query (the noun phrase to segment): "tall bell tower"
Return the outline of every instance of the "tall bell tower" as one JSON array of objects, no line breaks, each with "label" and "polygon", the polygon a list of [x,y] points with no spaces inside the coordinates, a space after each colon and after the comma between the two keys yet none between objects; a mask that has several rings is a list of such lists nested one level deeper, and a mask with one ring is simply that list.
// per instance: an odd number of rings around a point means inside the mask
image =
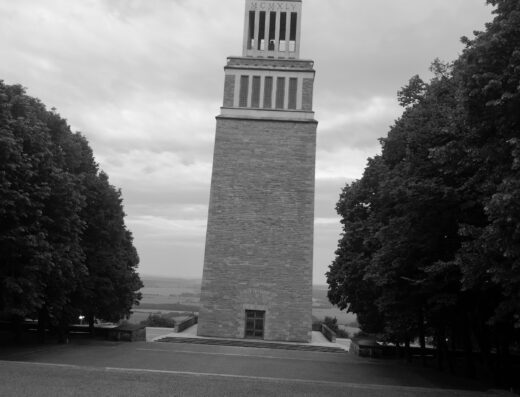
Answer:
[{"label": "tall bell tower", "polygon": [[314,76],[313,61],[299,59],[302,0],[246,0],[243,48],[242,57],[228,57],[225,73],[223,106],[216,122],[216,131],[198,332],[202,336],[290,341],[309,341],[311,337],[312,275],[316,135],[317,124],[312,107]]}]

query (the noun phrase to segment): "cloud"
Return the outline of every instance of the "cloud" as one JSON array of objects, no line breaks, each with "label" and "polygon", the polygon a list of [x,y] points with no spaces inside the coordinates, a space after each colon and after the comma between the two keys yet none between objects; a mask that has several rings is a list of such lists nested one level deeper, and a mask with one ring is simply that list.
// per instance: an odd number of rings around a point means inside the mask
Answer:
[{"label": "cloud", "polygon": [[407,82],[410,77],[416,74],[426,74],[430,63],[437,57],[446,60],[453,60],[462,49],[459,39],[462,35],[469,35],[476,29],[483,29],[485,22],[489,21],[491,9],[482,0],[476,4],[475,0],[399,0],[395,1],[373,0],[369,2],[361,0],[341,1],[328,0],[325,6],[322,0],[309,0],[304,3],[302,54],[315,60],[317,71],[317,90],[320,96],[326,97],[335,96],[338,92],[364,100],[373,95],[384,96],[395,96],[396,91]]},{"label": "cloud", "polygon": [[335,257],[335,252],[337,248],[340,237],[341,229],[341,225],[338,218],[335,222],[331,219],[324,222],[319,222],[315,224],[314,233],[315,238],[314,261],[314,270],[313,275],[314,283],[321,284],[325,284],[325,279],[324,275],[328,270],[328,266],[331,264]]},{"label": "cloud", "polygon": [[184,220],[178,219],[166,219],[163,217],[146,215],[144,216],[130,217],[127,219],[127,223],[141,229],[148,229],[147,238],[156,240],[158,239],[175,240],[180,238],[184,241],[193,237],[199,238],[202,233],[203,236],[206,226],[206,222],[205,218]]},{"label": "cloud", "polygon": [[[109,175],[111,183],[122,188],[128,225],[134,233],[143,273],[201,277],[215,124],[223,93],[223,67],[229,55],[241,55],[244,1],[240,0],[45,0],[0,1],[0,78],[9,84],[20,83],[49,107],[53,107],[90,141],[99,164]],[[401,111],[395,100],[397,90],[415,73],[428,77],[428,66],[435,57],[452,61],[462,49],[458,38],[482,27],[490,18],[490,8],[474,0],[370,0],[305,0],[303,7],[302,57],[315,59],[316,77],[314,104],[318,125],[315,243],[315,282],[324,283],[323,273],[333,257],[340,230],[335,205],[342,187],[348,182],[361,176],[368,157],[376,154],[380,149],[377,139],[384,136]]]},{"label": "cloud", "polygon": [[399,107],[395,98],[384,98],[376,96],[363,101],[355,98],[346,97],[339,105],[329,107],[319,114],[320,121],[319,130],[320,150],[331,152],[337,151],[339,147],[348,147],[352,149],[368,150],[372,153],[379,145],[378,139],[383,136],[388,132],[390,124],[402,114],[402,108]]}]

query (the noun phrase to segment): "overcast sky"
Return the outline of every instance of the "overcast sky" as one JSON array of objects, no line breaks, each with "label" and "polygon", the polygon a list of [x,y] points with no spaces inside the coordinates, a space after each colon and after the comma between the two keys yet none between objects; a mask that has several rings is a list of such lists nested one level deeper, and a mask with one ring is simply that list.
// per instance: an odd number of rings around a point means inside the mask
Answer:
[{"label": "overcast sky", "polygon": [[[128,227],[132,231],[141,260],[140,274],[201,278],[216,116],[222,103],[224,67],[228,55],[241,55],[245,0],[0,0],[0,80],[27,87],[29,95],[40,98],[49,108],[54,107],[69,123],[74,131],[81,131],[90,142],[101,168],[109,174],[111,183],[122,189]],[[304,0],[301,57],[315,60],[316,75],[314,105],[318,124],[314,274],[314,283],[324,284],[326,272],[341,233],[339,221],[334,208],[344,183],[361,177],[367,158],[379,153],[378,138],[384,136],[402,110],[397,106],[396,93],[415,73],[429,79],[428,67],[433,59],[454,60],[463,48],[458,38],[484,28],[484,23],[491,20],[491,8],[481,0]]]}]

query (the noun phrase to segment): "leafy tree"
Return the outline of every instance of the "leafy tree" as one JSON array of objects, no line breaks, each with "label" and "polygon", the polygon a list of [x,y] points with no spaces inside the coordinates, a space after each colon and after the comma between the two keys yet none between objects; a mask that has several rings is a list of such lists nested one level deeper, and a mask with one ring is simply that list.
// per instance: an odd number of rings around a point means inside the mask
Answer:
[{"label": "leafy tree", "polygon": [[466,204],[460,226],[460,234],[463,239],[461,247],[453,263],[461,269],[463,290],[472,295],[481,305],[468,312],[468,320],[475,331],[481,349],[491,362],[490,353],[493,344],[499,358],[496,374],[510,378],[509,346],[520,339],[520,278],[518,268],[518,207],[514,199],[519,196],[518,150],[517,141],[520,130],[520,116],[518,111],[520,103],[520,5],[516,0],[488,1],[496,7],[494,21],[487,25],[485,32],[478,32],[473,40],[464,38],[467,47],[455,64],[454,77],[459,83],[459,99],[465,123],[464,133],[457,137],[453,144],[438,153],[439,162],[445,169],[445,176],[458,183],[458,193],[464,197]]},{"label": "leafy tree", "polygon": [[0,242],[4,264],[2,272],[2,305],[4,310],[19,320],[45,307],[50,317],[58,322],[65,314],[69,301],[68,297],[75,287],[78,277],[85,273],[80,239],[83,223],[79,215],[83,202],[78,178],[67,170],[63,147],[69,138],[63,126],[53,125],[53,115],[49,115],[39,101],[25,95],[20,86],[7,87],[2,83],[0,87],[2,104],[2,140],[3,144],[2,179],[3,191],[1,207],[2,227]]},{"label": "leafy tree", "polygon": [[[344,189],[336,206],[345,228],[328,275],[330,302],[377,321],[360,321],[362,330],[378,323],[388,339],[398,342],[418,337],[423,341],[426,334],[434,336],[441,357],[448,349],[445,340],[449,337],[454,347],[465,348],[468,364],[472,364],[473,339],[477,340],[481,351],[489,358],[493,344],[498,354],[498,365],[493,364],[497,374],[509,374],[508,357],[510,344],[520,341],[520,273],[518,268],[520,249],[519,231],[520,209],[519,155],[520,111],[520,2],[511,0],[490,0],[496,16],[484,32],[477,32],[473,40],[463,38],[467,48],[454,64],[444,64],[437,59],[432,65],[433,79],[426,84],[416,75],[397,95],[406,110],[382,141],[382,155],[370,160],[362,178]],[[468,365],[471,374],[475,369]]]},{"label": "leafy tree", "polygon": [[336,317],[332,318],[333,317],[326,316],[324,319],[323,323],[331,330],[336,333],[337,332],[339,328],[337,323],[337,319]]},{"label": "leafy tree", "polygon": [[49,112],[41,102],[26,95],[22,86],[9,86],[0,81],[0,311],[18,326],[25,317],[37,318],[43,335],[48,322],[60,331],[60,336],[64,340],[67,324],[88,307],[90,312],[108,319],[118,319],[128,314],[131,306],[141,298],[138,292],[142,285],[136,270],[138,258],[130,233],[125,226],[120,192],[108,184],[108,176],[98,171],[92,152],[85,138],[78,133],[73,134],[66,122],[55,111]]},{"label": "leafy tree", "polygon": [[2,257],[0,299],[0,310],[9,315],[21,318],[33,312],[44,303],[44,287],[41,277],[43,267],[52,259],[52,248],[47,239],[46,231],[43,226],[44,219],[45,202],[51,194],[48,175],[52,175],[53,165],[50,138],[43,124],[35,120],[31,110],[39,104],[23,95],[23,89],[19,86],[7,86],[0,82],[0,190],[0,257]]},{"label": "leafy tree", "polygon": [[[436,73],[435,79],[428,85],[418,81],[418,76],[411,79],[410,86],[400,91],[402,102],[408,106],[403,116],[390,131],[387,138],[382,139],[383,151],[382,155],[370,160],[361,180],[345,188],[337,207],[339,214],[343,216],[344,232],[336,258],[328,275],[330,288],[329,297],[339,296],[332,303],[338,303],[342,297],[349,303],[353,300],[333,283],[339,268],[349,292],[373,308],[361,310],[366,314],[377,312],[378,316],[371,314],[371,318],[379,318],[379,324],[385,328],[388,339],[407,342],[419,332],[424,340],[425,312],[430,313],[434,298],[438,292],[443,303],[437,310],[444,310],[446,302],[446,284],[439,284],[440,275],[435,273],[433,265],[440,259],[450,258],[458,246],[456,217],[457,203],[452,190],[444,186],[441,179],[436,175],[437,167],[430,158],[431,145],[442,145],[450,138],[449,129],[453,121],[452,108],[454,100],[453,88],[442,67],[443,73]],[[363,254],[364,261],[355,266],[351,262]],[[365,285],[367,292],[365,296],[359,294],[358,289]],[[416,95],[414,87],[421,87],[421,96]],[[349,310],[358,310],[355,304]],[[366,325],[361,321],[362,328],[366,329]],[[438,61],[433,68],[440,67]],[[344,256],[341,250],[348,250]]]},{"label": "leafy tree", "polygon": [[82,309],[86,314],[91,326],[93,326],[95,317],[114,322],[129,315],[133,305],[139,302],[141,295],[138,291],[143,285],[136,272],[139,259],[136,251],[132,243],[132,235],[126,228],[124,222],[124,213],[122,205],[121,192],[109,184],[108,177],[104,172],[88,176],[87,183],[87,204],[82,215],[86,221],[86,227],[83,240],[89,277],[83,281],[81,295]]},{"label": "leafy tree", "polygon": [[[345,187],[336,208],[339,214],[342,215],[343,235],[336,252],[336,258],[327,274],[327,280],[329,284],[328,296],[330,301],[342,309],[346,309],[357,314],[360,327],[368,332],[378,332],[382,330],[382,318],[375,304],[375,300],[379,294],[379,290],[372,280],[365,278],[366,270],[378,243],[374,236],[374,231],[378,225],[374,225],[372,214],[377,203],[373,201],[380,197],[377,193],[377,172],[371,173],[370,171],[380,164],[380,157],[369,161],[366,178]],[[372,181],[370,176],[374,177]]]},{"label": "leafy tree", "polygon": [[518,204],[513,200],[520,195],[518,165],[518,139],[520,131],[520,91],[520,5],[517,1],[493,0],[488,2],[496,6],[494,22],[487,25],[487,31],[478,34],[473,41],[465,40],[467,47],[457,63],[457,76],[461,81],[460,97],[467,119],[467,129],[459,144],[468,153],[461,162],[462,168],[470,177],[461,187],[465,194],[473,198],[480,216],[474,220],[470,218],[464,227],[467,238],[459,260],[466,262],[465,258],[478,248],[482,247],[485,260],[474,260],[465,266],[465,286],[469,288],[489,283],[500,289],[501,301],[492,320],[499,323],[515,321],[520,327],[520,273],[518,269],[520,242],[518,238]]}]

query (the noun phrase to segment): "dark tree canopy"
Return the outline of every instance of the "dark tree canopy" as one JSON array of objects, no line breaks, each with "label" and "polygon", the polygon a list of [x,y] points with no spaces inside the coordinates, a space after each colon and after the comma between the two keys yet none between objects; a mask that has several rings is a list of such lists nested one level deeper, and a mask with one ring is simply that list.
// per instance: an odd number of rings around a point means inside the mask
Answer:
[{"label": "dark tree canopy", "polygon": [[2,317],[15,319],[38,318],[41,322],[61,326],[83,313],[103,319],[115,321],[129,314],[132,305],[140,299],[138,291],[142,285],[137,273],[138,257],[132,242],[132,237],[125,225],[121,193],[109,184],[107,175],[99,171],[86,138],[78,133],[72,133],[66,122],[54,111],[48,111],[39,100],[27,96],[21,86],[9,86],[0,81],[0,313]]},{"label": "dark tree canopy", "polygon": [[511,347],[520,344],[520,9],[520,3],[516,0],[487,1],[496,7],[494,20],[471,40],[463,38],[466,48],[454,63],[447,65],[436,59],[432,65],[433,78],[427,84],[415,75],[398,94],[398,100],[405,110],[382,141],[382,154],[369,160],[362,178],[343,189],[336,209],[342,218],[343,232],[334,260],[327,275],[330,301],[359,315],[361,328],[368,332],[378,332],[387,340],[404,344],[418,337],[424,347],[425,336],[432,336],[439,350],[446,350],[446,338],[470,354],[475,340],[480,350],[488,355],[494,348],[502,356],[507,355]]}]

